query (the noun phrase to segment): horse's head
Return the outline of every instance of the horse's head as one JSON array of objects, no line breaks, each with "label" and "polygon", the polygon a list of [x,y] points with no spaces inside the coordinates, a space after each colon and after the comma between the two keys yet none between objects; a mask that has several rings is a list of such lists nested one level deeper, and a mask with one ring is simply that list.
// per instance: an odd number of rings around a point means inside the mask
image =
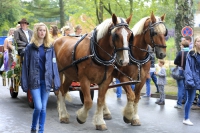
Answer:
[{"label": "horse's head", "polygon": [[145,42],[151,46],[155,51],[156,55],[157,58],[162,59],[166,56],[166,43],[165,36],[167,36],[167,29],[163,21],[164,21],[165,17],[165,13],[163,16],[159,17],[155,17],[152,11],[150,18],[146,20],[145,24],[144,25],[143,33],[145,37]]},{"label": "horse's head", "polygon": [[[113,14],[111,19],[106,20],[101,24],[107,23],[107,26],[106,28],[104,24],[104,27],[98,26],[97,29],[97,41],[99,44],[102,43],[107,43],[107,47],[106,45],[105,49],[112,49],[111,53],[116,53],[116,62],[119,64],[117,65],[123,66],[127,65],[129,62],[129,57],[128,53],[129,47],[128,48],[129,43],[129,40],[132,40],[132,32],[129,28],[128,25],[131,20],[132,16],[132,15],[128,18],[126,19],[118,17],[114,14]],[[102,29],[106,30],[105,29],[107,28],[107,31],[105,31],[102,33]],[[103,36],[102,34],[103,34],[105,35]]]}]

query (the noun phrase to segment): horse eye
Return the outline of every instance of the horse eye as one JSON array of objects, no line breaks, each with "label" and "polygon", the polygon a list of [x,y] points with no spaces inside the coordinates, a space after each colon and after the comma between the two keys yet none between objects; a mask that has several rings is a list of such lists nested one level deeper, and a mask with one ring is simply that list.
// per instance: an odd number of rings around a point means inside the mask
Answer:
[{"label": "horse eye", "polygon": [[115,40],[119,39],[119,35],[115,33],[112,35],[112,39]]}]

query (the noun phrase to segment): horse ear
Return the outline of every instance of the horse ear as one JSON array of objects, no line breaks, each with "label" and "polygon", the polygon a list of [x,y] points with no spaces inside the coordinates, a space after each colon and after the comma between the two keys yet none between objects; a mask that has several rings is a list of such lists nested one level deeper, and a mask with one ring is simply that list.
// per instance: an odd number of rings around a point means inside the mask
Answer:
[{"label": "horse ear", "polygon": [[161,16],[161,20],[164,21],[166,16],[166,14],[163,14],[163,16]]},{"label": "horse ear", "polygon": [[114,13],[112,16],[112,20],[115,26],[117,23],[117,17]]},{"label": "horse ear", "polygon": [[151,19],[152,23],[155,23],[156,21],[156,19],[154,15],[153,10],[151,14]]},{"label": "horse ear", "polygon": [[129,24],[132,18],[132,13],[129,17],[129,18],[126,19],[127,24]]}]

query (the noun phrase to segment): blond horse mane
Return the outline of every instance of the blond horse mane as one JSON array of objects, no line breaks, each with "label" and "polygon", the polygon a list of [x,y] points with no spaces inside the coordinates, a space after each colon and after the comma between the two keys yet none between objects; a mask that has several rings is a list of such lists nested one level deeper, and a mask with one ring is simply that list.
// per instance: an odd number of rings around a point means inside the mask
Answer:
[{"label": "blond horse mane", "polygon": [[[105,35],[108,31],[108,27],[113,23],[112,20],[112,18],[108,18],[110,19],[107,19],[100,24],[96,27],[97,33],[97,43],[99,40],[100,39],[105,36]],[[118,16],[117,18],[118,22],[121,22],[120,18]],[[113,32],[118,28],[115,28],[111,31]],[[123,18],[122,18],[125,23],[127,21]]]},{"label": "blond horse mane", "polygon": [[[138,35],[142,34],[144,30],[144,25],[147,19],[151,18],[149,17],[145,17],[143,18],[138,22],[134,25],[132,29],[133,33],[135,36]],[[158,24],[154,26],[154,31],[155,31],[159,34],[165,34],[166,30],[165,25],[161,23],[162,24]],[[161,18],[157,16],[155,16],[156,20],[156,22],[160,22],[161,20]]]}]

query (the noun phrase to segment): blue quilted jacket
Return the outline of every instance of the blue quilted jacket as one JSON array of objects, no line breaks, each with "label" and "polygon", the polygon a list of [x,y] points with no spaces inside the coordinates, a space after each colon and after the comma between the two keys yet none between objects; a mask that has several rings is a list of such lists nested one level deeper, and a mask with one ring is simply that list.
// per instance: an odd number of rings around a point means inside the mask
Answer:
[{"label": "blue quilted jacket", "polygon": [[[21,85],[24,92],[27,92],[28,89],[35,89],[40,87],[40,79],[39,56],[39,48],[34,44],[30,44],[26,47],[25,51],[22,69]],[[60,86],[60,79],[58,70],[56,60],[55,54],[53,46],[52,46],[48,48],[45,48],[45,60],[46,58],[45,67],[45,76],[46,90],[49,91],[50,91],[51,88],[53,84],[54,86],[54,90],[58,90]]]},{"label": "blue quilted jacket", "polygon": [[190,51],[188,55],[187,56],[186,64],[185,69],[185,85],[186,89],[200,89],[200,54],[194,54],[194,51]]}]

